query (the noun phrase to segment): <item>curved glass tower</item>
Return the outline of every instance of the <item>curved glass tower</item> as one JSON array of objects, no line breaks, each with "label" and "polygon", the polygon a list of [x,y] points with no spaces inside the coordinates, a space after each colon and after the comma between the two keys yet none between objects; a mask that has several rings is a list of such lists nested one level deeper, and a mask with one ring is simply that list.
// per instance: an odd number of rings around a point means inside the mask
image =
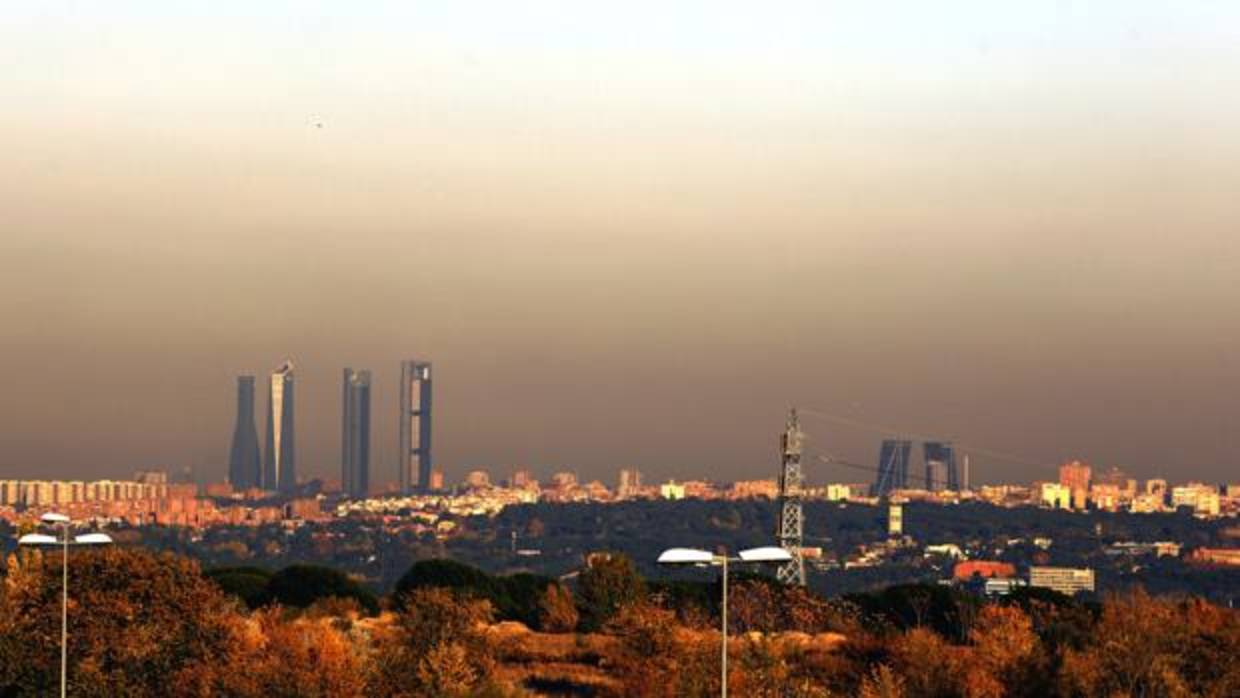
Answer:
[{"label": "curved glass tower", "polygon": [[294,386],[293,363],[287,359],[282,366],[270,374],[269,397],[267,417],[266,448],[264,455],[262,488],[290,494],[296,487],[294,428]]},{"label": "curved glass tower", "polygon": [[259,486],[262,476],[258,438],[255,425],[254,412],[254,392],[255,378],[251,376],[237,376],[237,415],[229,459],[229,482],[236,490],[244,490]]}]

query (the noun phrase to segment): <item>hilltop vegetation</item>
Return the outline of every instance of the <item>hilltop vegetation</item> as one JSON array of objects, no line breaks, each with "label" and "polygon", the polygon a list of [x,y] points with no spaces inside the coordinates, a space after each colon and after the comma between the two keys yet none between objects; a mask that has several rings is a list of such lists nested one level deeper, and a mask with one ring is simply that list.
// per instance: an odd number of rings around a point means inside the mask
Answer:
[{"label": "hilltop vegetation", "polygon": [[[422,562],[409,569],[394,595],[369,603],[352,580],[329,570],[295,567],[272,574],[238,569],[204,572],[188,558],[124,548],[76,552],[70,564],[70,693],[85,696],[500,696],[547,695],[680,697],[719,694],[718,590],[709,583],[647,581],[623,555],[603,556],[571,586],[529,575],[498,577],[453,562]],[[731,689],[736,696],[1231,696],[1240,694],[1240,613],[1193,599],[1156,599],[1137,591],[1087,606],[1049,593],[1022,594],[1002,604],[986,604],[941,586],[911,585],[829,601],[808,590],[783,588],[764,578],[736,578],[729,603]],[[58,556],[29,551],[9,558],[0,590],[0,697],[53,693],[58,677],[60,567]]]},{"label": "hilltop vegetation", "polygon": [[[500,576],[522,572],[554,578],[575,571],[586,553],[604,547],[628,554],[643,575],[653,579],[667,575],[653,562],[658,552],[673,545],[712,548],[721,540],[736,549],[769,544],[775,524],[775,503],[763,500],[725,501],[637,501],[609,504],[533,504],[508,507],[498,515],[454,518],[455,532],[446,538],[348,516],[326,523],[307,523],[290,532],[282,527],[218,527],[200,531],[155,527],[112,531],[120,540],[195,557],[207,568],[263,565],[272,571],[294,564],[322,565],[344,571],[376,593],[388,593],[414,562],[448,557]],[[979,502],[952,506],[910,503],[904,509],[905,530],[918,544],[887,559],[880,567],[811,569],[809,583],[816,590],[834,597],[904,583],[937,581],[949,573],[942,561],[923,559],[920,544],[956,543],[975,557],[1004,560],[1020,567],[1034,563],[1096,568],[1100,589],[1122,590],[1139,584],[1153,593],[1188,593],[1226,604],[1240,590],[1240,569],[1199,569],[1177,558],[1130,558],[1106,555],[1105,545],[1119,541],[1175,541],[1191,547],[1233,547],[1240,543],[1240,530],[1229,520],[1201,521],[1183,513],[1137,514],[1092,512],[1088,514],[1027,508],[1003,509]],[[837,560],[886,538],[885,511],[875,506],[812,501],[805,504],[806,545],[822,547],[826,559]],[[1033,544],[1035,536],[1054,541],[1046,551]],[[678,578],[710,579],[706,573]]]}]

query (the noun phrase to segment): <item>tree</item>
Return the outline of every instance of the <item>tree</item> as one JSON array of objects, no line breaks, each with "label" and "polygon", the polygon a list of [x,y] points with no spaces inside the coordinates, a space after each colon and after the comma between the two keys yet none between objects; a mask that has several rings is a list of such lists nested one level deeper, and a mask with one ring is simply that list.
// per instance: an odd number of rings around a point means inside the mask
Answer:
[{"label": "tree", "polygon": [[629,556],[617,553],[599,553],[594,555],[579,576],[577,595],[582,630],[588,632],[598,630],[623,607],[645,598],[645,585]]},{"label": "tree", "polygon": [[246,654],[237,663],[246,670],[225,673],[219,693],[240,697],[267,698],[277,697],[300,698],[359,698],[366,695],[365,666],[361,643],[338,629],[326,618],[303,618],[288,619],[276,607],[256,611],[250,620]]},{"label": "tree", "polygon": [[471,599],[443,588],[414,589],[405,596],[394,627],[376,639],[373,668],[369,688],[370,694],[388,696],[452,696],[463,695],[487,685],[493,672],[495,662],[494,649],[480,627],[491,620],[492,611],[488,601]]},{"label": "tree", "polygon": [[492,591],[492,581],[490,576],[477,568],[449,559],[433,559],[416,561],[397,582],[393,594],[399,606],[402,599],[415,589],[434,588],[444,588],[480,598],[488,598]]},{"label": "tree", "polygon": [[[938,634],[926,627],[916,627],[891,640],[891,668],[900,680],[899,685],[912,696],[953,696],[962,694],[963,688],[961,671],[962,657],[959,648],[952,647]],[[877,682],[880,677],[871,677]]]},{"label": "tree", "polygon": [[780,629],[781,613],[781,593],[777,586],[764,581],[752,580],[734,584],[729,591],[729,631],[738,634],[751,631],[770,632]]},{"label": "tree", "polygon": [[1221,696],[1236,695],[1240,689],[1240,615],[1230,609],[1216,613],[1190,601],[1178,603],[1154,599],[1140,589],[1129,594],[1108,598],[1087,646],[1081,650],[1066,649],[1063,654],[1059,688],[1062,694],[1074,696],[1097,695],[1194,695]]},{"label": "tree", "polygon": [[468,597],[489,600],[498,617],[507,620],[516,620],[532,627],[539,623],[539,602],[547,584],[553,581],[550,577],[525,573],[520,573],[507,576],[492,576],[471,566],[449,559],[433,559],[415,562],[398,582],[394,591],[394,598],[398,607],[405,596],[414,589],[431,588],[446,588]]},{"label": "tree", "polygon": [[611,662],[617,669],[625,688],[625,695],[641,698],[671,698],[680,695],[677,689],[678,678],[674,671],[678,649],[674,633],[674,612],[643,603],[630,603],[622,606],[607,623],[606,632],[617,637],[617,651]]},{"label": "tree", "polygon": [[[69,694],[81,696],[148,696],[209,695],[236,659],[243,630],[233,604],[216,586],[204,578],[196,562],[169,554],[154,555],[140,550],[112,547],[73,551],[69,566]],[[11,572],[0,591],[0,695],[50,695],[58,686],[61,600],[61,562],[58,554],[45,557],[36,553]]]},{"label": "tree", "polygon": [[862,698],[902,698],[906,695],[904,680],[887,665],[879,665],[862,682],[858,695]]},{"label": "tree", "polygon": [[540,615],[539,624],[542,631],[552,633],[563,633],[572,632],[578,624],[579,616],[571,592],[561,584],[552,583],[547,585],[545,592],[540,602]]},{"label": "tree", "polygon": [[969,654],[965,670],[966,694],[972,698],[999,697],[1012,694],[1008,687],[1028,687],[1035,683],[1034,669],[1040,646],[1039,637],[1033,632],[1031,619],[1017,607],[990,605],[982,609],[969,633],[972,650]]},{"label": "tree", "polygon": [[374,594],[339,570],[315,565],[292,565],[281,570],[272,576],[267,585],[266,592],[267,601],[305,609],[319,600],[331,597],[352,598],[370,613],[377,613],[379,609],[378,599]]},{"label": "tree", "polygon": [[215,584],[225,593],[237,597],[250,609],[257,608],[267,602],[267,586],[272,576],[272,572],[256,567],[242,566],[244,567],[227,567],[214,569],[204,572],[204,576]]}]

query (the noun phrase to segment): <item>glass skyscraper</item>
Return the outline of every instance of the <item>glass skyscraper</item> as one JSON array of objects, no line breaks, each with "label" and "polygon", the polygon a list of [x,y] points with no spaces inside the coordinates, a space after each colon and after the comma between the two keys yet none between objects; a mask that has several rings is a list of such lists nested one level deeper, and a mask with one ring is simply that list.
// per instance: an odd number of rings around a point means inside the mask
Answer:
[{"label": "glass skyscraper", "polygon": [[953,446],[951,442],[937,442],[929,441],[924,443],[924,457],[926,469],[926,489],[933,491],[945,489],[956,491],[960,490],[959,474]]},{"label": "glass skyscraper", "polygon": [[343,372],[342,403],[342,489],[352,497],[365,498],[369,492],[370,439],[370,407],[371,373],[366,370],[357,371],[346,367]]},{"label": "glass skyscraper", "polygon": [[429,489],[432,464],[431,455],[432,421],[432,392],[431,363],[423,361],[407,360],[401,363],[399,448],[398,455],[400,491],[407,494],[416,491],[425,491]]},{"label": "glass skyscraper", "polygon": [[229,482],[236,490],[243,490],[259,486],[262,478],[259,445],[254,416],[255,380],[254,376],[237,376],[237,400],[236,421],[229,458]]},{"label": "glass skyscraper", "polygon": [[884,496],[895,490],[908,488],[908,480],[909,462],[912,445],[910,440],[884,439],[881,445],[879,458],[878,471],[873,489],[875,496]]},{"label": "glass skyscraper", "polygon": [[276,490],[286,493],[292,492],[296,487],[294,424],[294,375],[292,361],[286,360],[283,365],[270,374],[269,397],[267,416],[266,449],[264,455],[262,488],[269,490]]}]

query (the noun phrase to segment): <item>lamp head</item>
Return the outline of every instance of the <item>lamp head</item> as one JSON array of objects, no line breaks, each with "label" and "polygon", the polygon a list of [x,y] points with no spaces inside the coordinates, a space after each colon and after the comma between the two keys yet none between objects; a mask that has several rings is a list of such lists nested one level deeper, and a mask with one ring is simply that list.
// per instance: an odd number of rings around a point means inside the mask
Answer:
[{"label": "lamp head", "polygon": [[667,565],[697,565],[712,564],[714,557],[710,552],[702,550],[686,548],[672,548],[663,552],[656,561],[660,564]]},{"label": "lamp head", "polygon": [[781,563],[790,561],[792,558],[791,554],[784,548],[773,546],[766,546],[744,550],[739,553],[740,559],[745,562],[758,563]]}]

